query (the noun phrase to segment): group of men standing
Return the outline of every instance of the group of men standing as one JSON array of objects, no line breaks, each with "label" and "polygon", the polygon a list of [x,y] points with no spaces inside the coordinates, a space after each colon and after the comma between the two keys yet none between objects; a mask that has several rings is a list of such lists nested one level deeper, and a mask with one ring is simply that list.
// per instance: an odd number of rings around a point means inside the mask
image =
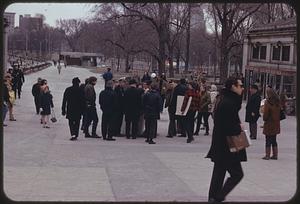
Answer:
[{"label": "group of men standing", "polygon": [[[102,138],[109,141],[114,141],[114,136],[121,136],[121,128],[124,115],[125,115],[126,128],[126,139],[136,139],[138,135],[138,123],[141,115],[144,115],[145,123],[145,135],[148,136],[146,141],[150,144],[154,144],[153,138],[156,136],[157,128],[157,121],[162,110],[162,100],[158,90],[158,84],[154,83],[150,85],[150,82],[146,83],[148,84],[147,90],[137,86],[137,83],[135,79],[131,79],[125,89],[125,85],[126,81],[122,79],[115,82],[111,80],[106,80],[105,85],[105,89],[100,92],[99,97],[99,103],[102,113],[101,128]],[[82,124],[81,128],[85,134],[85,137],[100,138],[96,133],[98,122],[98,118],[96,104],[96,93],[94,87],[97,82],[97,78],[93,76],[86,79],[86,83],[80,85],[79,77],[73,78],[72,83],[73,85],[65,90],[63,97],[62,108],[62,115],[66,115],[66,117],[69,121],[69,125],[71,134],[71,140],[76,140],[79,134],[79,128],[81,116],[83,116]],[[89,133],[89,127],[92,122],[92,134]]]}]

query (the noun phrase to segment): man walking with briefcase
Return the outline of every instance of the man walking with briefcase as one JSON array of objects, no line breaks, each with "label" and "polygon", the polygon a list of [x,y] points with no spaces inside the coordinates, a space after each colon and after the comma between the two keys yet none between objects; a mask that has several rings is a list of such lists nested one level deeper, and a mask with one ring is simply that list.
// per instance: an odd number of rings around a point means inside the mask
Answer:
[{"label": "man walking with briefcase", "polygon": [[[241,80],[237,78],[229,78],[225,83],[225,88],[221,90],[220,96],[218,98],[214,110],[214,126],[211,147],[206,157],[211,159],[212,162],[214,162],[214,166],[210,185],[208,202],[220,202],[224,201],[226,197],[241,180],[243,177],[243,172],[241,164],[241,161],[247,161],[246,151],[243,149],[237,152],[231,152],[227,142],[226,137],[231,136],[237,136],[242,132],[241,123],[238,113],[241,107],[242,99],[243,85]],[[224,184],[224,180],[226,172],[230,173],[230,177],[226,179]]]}]

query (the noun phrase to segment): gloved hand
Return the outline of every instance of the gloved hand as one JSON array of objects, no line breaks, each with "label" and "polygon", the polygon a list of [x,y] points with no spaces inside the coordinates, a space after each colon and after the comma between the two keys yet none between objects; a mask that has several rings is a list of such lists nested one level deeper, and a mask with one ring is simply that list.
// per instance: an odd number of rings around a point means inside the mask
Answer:
[{"label": "gloved hand", "polygon": [[62,111],[62,115],[65,116],[66,114],[66,112],[64,111]]}]

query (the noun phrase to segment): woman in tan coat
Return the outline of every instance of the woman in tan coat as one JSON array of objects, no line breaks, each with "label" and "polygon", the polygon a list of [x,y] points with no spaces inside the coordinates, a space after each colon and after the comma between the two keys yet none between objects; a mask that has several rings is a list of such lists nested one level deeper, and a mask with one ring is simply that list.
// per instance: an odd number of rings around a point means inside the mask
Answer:
[{"label": "woman in tan coat", "polygon": [[[261,159],[267,160],[272,159],[277,160],[278,156],[278,149],[277,144],[276,137],[280,132],[280,101],[279,97],[276,92],[272,89],[267,89],[267,98],[264,107],[263,121],[264,119],[263,133],[266,137],[266,143],[265,148],[266,155]],[[272,148],[273,155],[270,157],[271,150],[271,146]]]}]

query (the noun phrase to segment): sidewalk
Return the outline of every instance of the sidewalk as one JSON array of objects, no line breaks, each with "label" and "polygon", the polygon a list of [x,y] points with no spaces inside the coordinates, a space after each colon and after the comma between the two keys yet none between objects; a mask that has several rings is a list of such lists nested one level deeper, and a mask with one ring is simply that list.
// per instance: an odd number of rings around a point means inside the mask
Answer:
[{"label": "sidewalk", "polygon": [[[104,88],[104,82],[99,78],[99,74],[92,73],[85,69],[68,67],[62,68],[60,76],[57,69],[52,66],[44,70],[26,76],[21,99],[16,101],[15,114],[16,122],[6,121],[3,137],[4,169],[3,176],[5,193],[10,199],[18,201],[185,201],[206,202],[213,165],[210,160],[204,158],[210,146],[211,136],[203,136],[204,132],[200,132],[193,143],[187,144],[185,138],[178,137],[172,138],[166,138],[168,123],[167,110],[164,111],[158,124],[158,137],[155,145],[150,145],[144,142],[144,138],[129,140],[123,137],[117,137],[115,142],[105,141],[101,139],[85,138],[81,132],[78,141],[71,141],[67,121],[61,114],[61,106],[63,93],[66,87],[71,86],[72,78],[78,76],[82,82],[89,76],[97,76],[98,80],[95,88],[97,95],[97,108],[99,119],[97,134],[101,135],[101,113],[98,102],[99,93]],[[264,154],[264,146],[265,140],[261,129],[258,130],[258,139],[253,141],[252,147],[247,148],[248,162],[242,163],[245,175],[242,181],[231,193],[227,198],[227,202],[258,201],[287,201],[295,194],[297,177],[296,172],[296,121],[294,116],[287,116],[287,119],[281,122],[281,133],[278,137],[279,157],[277,161],[267,161],[260,159]],[[39,122],[40,116],[36,115],[31,89],[38,77],[46,78],[54,98],[54,104],[58,123],[50,123],[51,129],[43,129]],[[242,122],[244,119],[245,103],[240,114]],[[212,130],[212,119],[209,124]],[[248,123],[244,125],[248,130]],[[258,124],[262,124],[261,118]]]}]

